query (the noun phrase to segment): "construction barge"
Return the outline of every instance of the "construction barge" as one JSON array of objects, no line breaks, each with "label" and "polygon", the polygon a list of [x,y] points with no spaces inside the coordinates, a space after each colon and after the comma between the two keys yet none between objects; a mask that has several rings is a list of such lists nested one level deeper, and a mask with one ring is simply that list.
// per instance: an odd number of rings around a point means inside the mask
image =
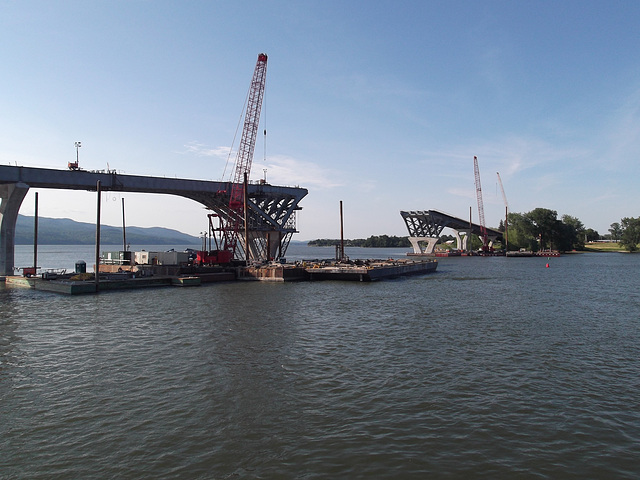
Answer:
[{"label": "construction barge", "polygon": [[116,290],[171,286],[190,287],[212,282],[255,281],[282,282],[327,280],[369,282],[411,275],[418,275],[436,272],[438,262],[434,259],[419,260],[395,259],[386,260],[360,260],[341,262],[326,260],[300,261],[293,263],[273,263],[245,266],[225,266],[213,267],[154,265],[100,265],[98,283],[93,273],[80,272],[68,273],[46,271],[38,275],[30,269],[24,275],[1,277],[8,286],[26,287],[44,291],[73,295]]},{"label": "construction barge", "polygon": [[416,275],[430,273],[436,271],[438,263],[435,259],[421,260],[408,260],[404,259],[396,260],[390,259],[388,260],[380,260],[368,261],[363,263],[359,262],[342,264],[338,263],[326,265],[318,264],[306,269],[308,280],[338,280],[367,282],[409,275]]}]

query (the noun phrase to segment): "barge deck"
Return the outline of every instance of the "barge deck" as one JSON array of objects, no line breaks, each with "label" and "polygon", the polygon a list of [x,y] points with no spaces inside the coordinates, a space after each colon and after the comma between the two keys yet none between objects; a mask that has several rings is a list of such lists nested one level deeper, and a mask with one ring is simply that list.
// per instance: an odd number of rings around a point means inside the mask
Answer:
[{"label": "barge deck", "polygon": [[380,260],[370,261],[363,264],[344,264],[338,263],[331,265],[314,265],[306,270],[309,280],[341,280],[367,282],[409,275],[416,275],[430,273],[436,271],[438,263],[434,259],[414,261],[401,259],[403,260]]}]

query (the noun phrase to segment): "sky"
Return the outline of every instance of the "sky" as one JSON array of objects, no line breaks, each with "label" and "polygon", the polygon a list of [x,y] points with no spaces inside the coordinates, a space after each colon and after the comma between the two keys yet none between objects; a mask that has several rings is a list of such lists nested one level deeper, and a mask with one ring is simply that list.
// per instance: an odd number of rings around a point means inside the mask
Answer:
[{"label": "sky", "polygon": [[[340,237],[339,202],[343,201],[345,238],[365,238],[372,235],[408,235],[399,211],[436,209],[467,220],[471,206],[474,222],[479,221],[472,158],[478,157],[487,227],[497,227],[506,212],[496,173],[500,173],[510,211],[524,213],[540,207],[576,217],[602,235],[623,217],[640,217],[640,34],[640,1],[400,1],[305,1],[0,0],[0,164],[63,169],[78,155],[81,169],[113,169],[126,174],[228,181],[241,132],[238,128],[258,53],[268,54],[266,90],[250,179],[309,189],[297,218],[297,240]],[[207,213],[200,204],[180,197],[107,192],[102,202],[102,223],[118,226],[122,222],[121,198],[125,198],[127,225],[168,227],[195,235],[207,229]],[[39,216],[95,222],[96,193],[39,189]],[[34,215],[34,190],[29,191],[19,213]]]}]

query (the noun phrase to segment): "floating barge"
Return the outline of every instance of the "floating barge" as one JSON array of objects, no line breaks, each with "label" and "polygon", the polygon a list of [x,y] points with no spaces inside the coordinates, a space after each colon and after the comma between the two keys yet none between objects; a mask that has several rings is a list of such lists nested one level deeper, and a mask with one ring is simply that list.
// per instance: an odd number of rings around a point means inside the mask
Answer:
[{"label": "floating barge", "polygon": [[405,255],[413,257],[444,257],[465,256],[469,256],[474,255],[470,252],[465,252],[458,250],[437,250],[432,253],[421,253],[409,252]]},{"label": "floating barge", "polygon": [[352,264],[337,263],[330,265],[316,264],[306,269],[309,280],[341,280],[367,282],[402,276],[423,274],[435,272],[438,264],[436,260],[432,259],[415,261],[402,259],[398,260],[393,260],[378,260],[362,262],[356,262]]},{"label": "floating barge", "polygon": [[559,257],[561,256],[560,252],[556,251],[536,251],[536,252],[525,250],[520,250],[518,251],[512,251],[506,252],[506,257]]},{"label": "floating barge", "polygon": [[206,271],[197,273],[177,272],[171,275],[161,274],[148,274],[142,275],[126,271],[115,273],[100,273],[100,281],[96,283],[93,274],[73,274],[51,275],[50,272],[45,272],[41,275],[15,276],[0,277],[0,281],[4,281],[10,287],[25,287],[38,290],[71,295],[93,293],[104,291],[123,290],[156,287],[187,287],[198,286],[204,283],[232,281],[236,280],[236,272],[210,272]]},{"label": "floating barge", "polygon": [[27,287],[42,291],[74,295],[76,294],[95,293],[99,291],[105,291],[154,287],[177,286],[185,287],[188,286],[196,286],[201,284],[201,278],[194,276],[164,276],[142,277],[135,278],[131,277],[124,277],[116,279],[101,279],[98,284],[91,280],[74,280],[68,277],[66,278],[49,279],[38,277],[8,276],[4,278],[7,285],[12,286]]}]

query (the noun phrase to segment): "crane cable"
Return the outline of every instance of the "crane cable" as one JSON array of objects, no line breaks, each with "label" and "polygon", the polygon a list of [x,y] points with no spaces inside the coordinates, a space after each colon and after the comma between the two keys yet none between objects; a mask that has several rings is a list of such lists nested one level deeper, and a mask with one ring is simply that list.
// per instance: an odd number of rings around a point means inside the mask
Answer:
[{"label": "crane cable", "polygon": [[[263,154],[263,161],[266,168],[266,162],[267,140],[267,119],[266,96],[266,77],[265,79],[265,86],[263,96],[263,102],[262,109],[263,115],[262,115],[264,131],[263,134],[264,141]],[[266,182],[266,177],[265,180]]]},{"label": "crane cable", "polygon": [[[251,87],[251,85],[247,91],[245,99],[240,115],[234,135],[233,139],[227,158],[221,179],[224,181],[229,163],[237,137],[238,133],[243,122],[243,118],[248,102]],[[233,181],[233,173],[231,170],[230,172],[228,181],[230,182]]]}]

